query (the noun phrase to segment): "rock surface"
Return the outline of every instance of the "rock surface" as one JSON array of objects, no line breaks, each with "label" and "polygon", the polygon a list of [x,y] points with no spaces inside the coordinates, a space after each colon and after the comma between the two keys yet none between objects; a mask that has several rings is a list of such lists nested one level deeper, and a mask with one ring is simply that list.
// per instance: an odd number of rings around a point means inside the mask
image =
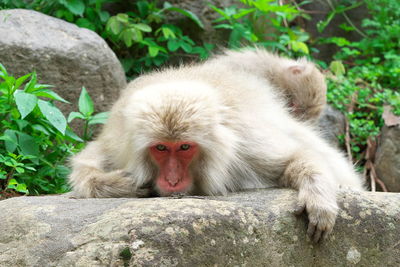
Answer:
[{"label": "rock surface", "polygon": [[104,111],[108,109],[110,104],[119,96],[119,90],[126,86],[126,80],[124,72],[114,53],[108,46],[105,41],[94,32],[56,18],[51,17],[32,10],[14,9],[13,10],[0,10],[0,58],[0,62],[7,68],[8,72],[16,76],[21,76],[36,70],[39,82],[54,85],[54,90],[73,104],[71,105],[61,105],[62,110],[67,114],[71,111],[78,111],[77,104],[82,86],[85,86],[95,103],[96,111]]},{"label": "rock surface", "polygon": [[345,116],[339,111],[328,105],[326,105],[320,118],[319,119],[318,124],[322,137],[326,140],[331,144],[339,148],[342,146],[337,136],[345,135]]},{"label": "rock surface", "polygon": [[296,203],[296,192],[286,189],[266,189],[252,192],[244,192],[223,197],[191,198],[176,199],[172,198],[128,199],[70,199],[64,196],[22,197],[0,201],[0,266],[158,266],[378,266],[400,266],[400,194],[388,193],[366,193],[341,192],[338,197],[341,208],[338,219],[330,239],[316,245],[312,244],[306,237],[306,216],[296,217],[291,213]]},{"label": "rock surface", "polygon": [[378,177],[382,180],[387,188],[389,192],[400,192],[400,125],[395,126],[391,127],[384,126],[382,130],[380,139],[377,151],[375,157],[375,164]]}]

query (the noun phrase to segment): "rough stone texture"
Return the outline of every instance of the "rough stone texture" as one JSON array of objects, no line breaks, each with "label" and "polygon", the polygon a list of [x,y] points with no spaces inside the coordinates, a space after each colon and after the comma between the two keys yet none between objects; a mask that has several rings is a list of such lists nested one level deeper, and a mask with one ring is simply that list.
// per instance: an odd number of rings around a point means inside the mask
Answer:
[{"label": "rough stone texture", "polygon": [[223,197],[191,198],[176,199],[172,198],[128,199],[69,199],[65,196],[23,197],[0,201],[0,266],[147,266],[356,266],[400,266],[400,194],[388,193],[366,193],[343,192],[339,193],[339,203],[342,208],[331,238],[320,244],[314,245],[306,239],[306,216],[296,217],[291,213],[296,203],[296,192],[286,189],[266,189],[252,192],[244,192]]},{"label": "rough stone texture", "polygon": [[339,111],[328,105],[324,109],[322,114],[318,122],[318,126],[324,139],[328,141],[331,144],[339,148],[342,146],[339,141],[338,136],[345,134],[345,116]]},{"label": "rough stone texture", "polygon": [[375,163],[376,169],[378,176],[384,183],[388,190],[392,192],[400,192],[400,125],[395,126],[391,127],[384,126],[382,130],[380,139],[377,151],[375,157]]},{"label": "rough stone texture", "polygon": [[95,103],[96,111],[103,111],[109,109],[109,104],[115,100],[119,94],[119,90],[126,86],[126,79],[122,68],[116,56],[103,39],[94,32],[56,18],[51,17],[35,11],[19,9],[0,11],[0,62],[7,68],[8,72],[18,77],[36,69],[39,82],[47,84],[55,85],[55,91],[72,103],[72,105],[60,105],[66,114],[73,110],[77,111],[77,104],[82,85],[85,86]]}]

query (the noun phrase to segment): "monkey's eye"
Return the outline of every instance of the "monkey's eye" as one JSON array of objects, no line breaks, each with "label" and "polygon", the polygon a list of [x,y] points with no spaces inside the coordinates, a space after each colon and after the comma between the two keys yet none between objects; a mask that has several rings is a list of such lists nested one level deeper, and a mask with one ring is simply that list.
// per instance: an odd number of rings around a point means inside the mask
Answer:
[{"label": "monkey's eye", "polygon": [[165,151],[166,150],[166,146],[161,144],[160,144],[156,146],[156,149],[159,151]]},{"label": "monkey's eye", "polygon": [[190,145],[188,144],[182,144],[180,147],[180,149],[185,151],[189,149],[190,147]]}]

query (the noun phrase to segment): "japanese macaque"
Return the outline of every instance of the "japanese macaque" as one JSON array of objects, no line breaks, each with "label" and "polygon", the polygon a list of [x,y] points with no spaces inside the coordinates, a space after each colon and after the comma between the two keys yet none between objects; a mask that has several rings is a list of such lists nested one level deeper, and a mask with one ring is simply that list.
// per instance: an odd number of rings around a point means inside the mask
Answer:
[{"label": "japanese macaque", "polygon": [[260,49],[255,51],[229,52],[200,64],[168,69],[144,75],[130,83],[113,107],[108,121],[99,137],[72,159],[73,170],[69,180],[75,197],[129,197],[168,196],[176,194],[193,195],[224,195],[229,192],[252,188],[263,188],[273,184],[298,189],[298,212],[306,211],[309,219],[308,234],[315,242],[326,236],[332,231],[337,213],[336,192],[340,186],[361,190],[363,186],[361,180],[344,157],[320,138],[311,121],[318,117],[325,103],[325,85],[323,76],[313,64],[303,59],[297,61],[279,57]]}]

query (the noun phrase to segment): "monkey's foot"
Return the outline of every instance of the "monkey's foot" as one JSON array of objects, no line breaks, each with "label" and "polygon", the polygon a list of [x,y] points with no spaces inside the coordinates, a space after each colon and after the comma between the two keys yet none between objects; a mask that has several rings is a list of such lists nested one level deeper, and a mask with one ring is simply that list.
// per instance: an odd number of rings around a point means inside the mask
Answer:
[{"label": "monkey's foot", "polygon": [[337,214],[338,208],[335,200],[328,200],[321,196],[310,196],[310,194],[307,198],[299,197],[299,203],[295,210],[295,214],[299,215],[305,212],[307,213],[309,222],[307,232],[307,234],[312,241],[316,243],[322,239],[326,239],[328,235],[332,232],[335,222]]}]

